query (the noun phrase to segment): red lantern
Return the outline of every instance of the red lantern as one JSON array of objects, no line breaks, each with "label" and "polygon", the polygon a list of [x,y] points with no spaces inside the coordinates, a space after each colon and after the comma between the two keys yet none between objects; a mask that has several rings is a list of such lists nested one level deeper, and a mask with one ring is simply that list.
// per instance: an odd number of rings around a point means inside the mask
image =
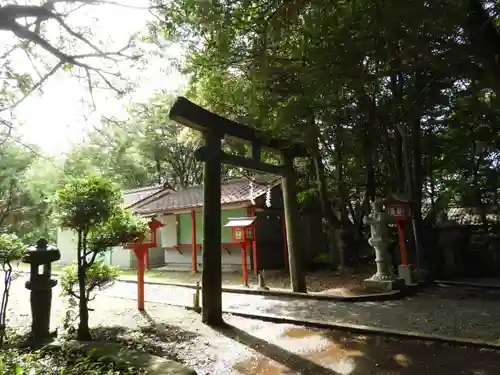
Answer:
[{"label": "red lantern", "polygon": [[138,308],[140,311],[144,311],[144,272],[145,264],[147,269],[149,269],[149,249],[157,247],[157,237],[156,233],[158,229],[164,226],[162,223],[152,218],[148,224],[150,231],[147,233],[142,241],[138,243],[129,243],[124,246],[127,248],[133,250],[137,258],[137,276],[138,280],[137,284],[138,288]]},{"label": "red lantern", "polygon": [[243,241],[243,229],[239,227],[234,227],[236,228],[232,228],[232,239],[233,241],[238,242]]},{"label": "red lantern", "polygon": [[398,220],[407,220],[410,214],[410,202],[403,200],[394,198],[390,198],[385,201],[386,212],[393,216]]},{"label": "red lantern", "polygon": [[255,223],[256,217],[241,217],[239,218],[229,218],[229,222],[223,227],[228,227],[232,229],[232,240],[235,242],[239,242],[241,246],[242,258],[242,266],[243,280],[245,285],[248,285],[248,275],[246,253],[247,243],[255,239]]},{"label": "red lantern", "polygon": [[158,229],[164,226],[164,224],[163,224],[157,220],[153,219],[148,223],[149,229],[150,227],[150,232],[148,235],[150,242],[153,246],[152,245],[153,248],[157,246],[157,229]]},{"label": "red lantern", "polygon": [[385,205],[387,213],[391,215],[395,218],[395,222],[398,233],[399,243],[401,258],[401,266],[408,266],[408,259],[407,255],[405,238],[404,233],[404,222],[409,219],[410,213],[410,203],[409,201],[392,197],[385,200]]},{"label": "red lantern", "polygon": [[239,218],[229,218],[229,222],[223,227],[230,227],[232,230],[232,238],[233,242],[240,242],[251,241],[255,239],[255,223],[256,217],[241,217]]}]

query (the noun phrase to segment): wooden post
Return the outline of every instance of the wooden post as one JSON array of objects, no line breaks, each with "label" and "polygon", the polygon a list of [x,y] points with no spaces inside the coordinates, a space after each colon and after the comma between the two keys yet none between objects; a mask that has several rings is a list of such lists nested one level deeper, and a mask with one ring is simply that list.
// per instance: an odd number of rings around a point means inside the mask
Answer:
[{"label": "wooden post", "polygon": [[247,247],[248,241],[243,241],[245,242],[241,242],[240,246],[241,246],[242,267],[242,271],[243,283],[246,286],[248,286],[248,278],[247,259]]},{"label": "wooden post", "polygon": [[204,195],[203,218],[203,259],[202,282],[202,322],[213,326],[223,325],[222,312],[221,237],[221,140],[222,136],[216,133],[206,132],[204,135],[205,144],[202,152],[205,153],[204,164]]},{"label": "wooden post", "polygon": [[195,210],[192,210],[191,213],[192,236],[192,270],[195,274],[197,271],[197,253],[196,232],[196,214]]},{"label": "wooden post", "polygon": [[288,249],[289,268],[292,290],[296,292],[306,293],[307,291],[305,276],[302,266],[303,251],[299,237],[298,223],[297,220],[299,215],[296,195],[296,181],[295,172],[293,166],[293,157],[287,153],[282,153],[282,165],[286,168],[286,173],[282,180],[282,186],[284,205],[284,212],[286,224],[286,234]]},{"label": "wooden post", "polygon": [[282,217],[282,228],[284,244],[284,267],[285,269],[289,269],[288,250],[287,237],[286,222],[284,214]]},{"label": "wooden post", "polygon": [[150,269],[149,254],[149,248],[145,250],[145,266],[146,270],[149,270]]},{"label": "wooden post", "polygon": [[[256,232],[256,228],[253,229],[254,233],[254,237],[252,241],[253,264],[254,273],[257,274],[258,272],[258,258],[257,249]],[[254,217],[256,216],[256,212],[255,207],[251,207],[249,210],[249,216]]]},{"label": "wooden post", "polygon": [[137,288],[138,293],[137,297],[138,303],[138,311],[145,311],[144,302],[144,270],[145,254],[147,251],[147,247],[146,249],[142,248],[133,249],[136,255],[138,264],[137,281]]},{"label": "wooden post", "polygon": [[408,264],[407,254],[404,233],[403,222],[400,220],[396,220],[396,225],[398,233],[400,250],[401,258],[401,265],[407,266]]}]

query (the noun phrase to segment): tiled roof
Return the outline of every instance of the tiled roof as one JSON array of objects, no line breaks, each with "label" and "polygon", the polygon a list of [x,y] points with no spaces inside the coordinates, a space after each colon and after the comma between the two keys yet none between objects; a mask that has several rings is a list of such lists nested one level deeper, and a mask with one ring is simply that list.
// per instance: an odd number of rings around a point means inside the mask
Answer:
[{"label": "tiled roof", "polygon": [[154,186],[150,186],[133,189],[125,190],[124,193],[123,199],[125,207],[128,207],[158,192],[164,188],[160,185],[156,185]]},{"label": "tiled roof", "polygon": [[[141,202],[139,202],[130,208],[135,212],[141,214],[149,214],[159,212],[166,212],[189,208],[201,207],[203,204],[203,186],[197,186],[188,188],[175,192],[164,190],[160,191]],[[225,204],[243,202],[251,200],[266,194],[270,187],[279,184],[280,179],[273,176],[257,176],[254,181],[256,182],[251,182],[247,179],[240,179],[227,181],[221,185],[221,204]]]}]

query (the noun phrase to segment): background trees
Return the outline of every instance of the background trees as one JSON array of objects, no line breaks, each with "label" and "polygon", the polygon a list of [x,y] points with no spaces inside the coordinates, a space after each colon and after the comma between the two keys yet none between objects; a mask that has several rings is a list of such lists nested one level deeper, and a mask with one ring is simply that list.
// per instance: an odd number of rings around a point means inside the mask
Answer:
[{"label": "background trees", "polygon": [[[186,72],[192,75],[190,95],[219,113],[287,137],[305,139],[315,157],[303,165],[303,184],[307,191],[320,199],[331,231],[350,231],[354,240],[359,234],[363,216],[375,195],[403,194],[413,202],[413,229],[416,247],[421,245],[422,205],[433,213],[447,203],[483,207],[497,203],[498,154],[497,99],[491,76],[494,72],[478,52],[477,40],[463,27],[471,25],[469,3],[450,0],[429,2],[409,1],[402,7],[400,2],[389,0],[376,3],[361,0],[347,3],[245,1],[215,2],[209,7],[199,2],[182,1],[173,3],[158,1],[165,21],[158,25],[164,36],[183,44],[187,50]],[[319,187],[313,183],[317,176],[321,177]]]},{"label": "background trees", "polygon": [[[305,140],[313,158],[299,162],[301,188],[298,195],[304,206],[322,208],[330,232],[339,240],[337,246],[342,247],[342,238],[355,242],[363,237],[362,220],[368,209],[368,202],[377,195],[402,194],[413,201],[415,246],[420,246],[423,218],[432,225],[440,210],[450,204],[477,207],[486,212],[498,204],[499,144],[496,49],[491,47],[497,33],[494,26],[498,17],[493,2],[439,0],[432,3],[415,0],[402,4],[394,0],[375,3],[365,0],[329,4],[311,1],[259,1],[205,2],[155,0],[152,5],[159,18],[150,30],[147,41],[178,42],[186,49],[181,64],[190,78],[188,94],[194,101],[220,114],[260,128],[277,136]],[[160,91],[147,102],[131,104],[128,118],[103,118],[101,124],[88,131],[86,142],[73,148],[64,160],[41,161],[33,155],[8,171],[26,170],[28,192],[18,192],[13,201],[34,199],[37,212],[47,213],[47,208],[34,171],[45,163],[53,175],[51,187],[64,175],[78,175],[89,172],[101,174],[126,188],[162,183],[177,190],[200,182],[201,165],[193,159],[199,138],[168,119],[168,109],[172,102],[172,94]],[[242,155],[247,150],[228,141],[223,145]],[[5,157],[13,160],[13,149],[14,145],[2,145]],[[53,12],[47,19],[35,17],[35,21],[60,23]],[[2,190],[8,197],[10,179],[4,178]],[[225,176],[241,176],[238,170],[226,169]],[[78,65],[67,61],[62,65],[73,72]],[[22,235],[24,230],[18,219],[16,230]],[[488,27],[478,28],[480,18]],[[36,24],[22,26],[35,31]],[[21,18],[14,17],[15,22],[21,24]],[[22,91],[19,85],[11,90]]]}]

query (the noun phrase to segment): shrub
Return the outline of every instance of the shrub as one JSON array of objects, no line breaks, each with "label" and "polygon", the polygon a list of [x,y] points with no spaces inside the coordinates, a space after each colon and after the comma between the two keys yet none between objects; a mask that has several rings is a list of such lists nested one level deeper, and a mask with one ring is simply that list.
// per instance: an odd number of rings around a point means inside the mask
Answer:
[{"label": "shrub", "polygon": [[5,233],[0,235],[0,260],[4,274],[4,285],[0,309],[0,345],[2,344],[5,333],[6,316],[10,290],[11,285],[13,278],[12,267],[11,262],[21,259],[24,253],[25,248],[21,240],[14,234],[9,234]]},{"label": "shrub", "polygon": [[[62,291],[61,295],[68,297],[69,307],[65,314],[64,323],[64,328],[70,333],[74,332],[75,328],[73,324],[78,317],[77,304],[80,295],[78,290],[79,286],[78,271],[77,263],[64,268],[61,275],[60,282]],[[91,301],[96,297],[91,294],[97,290],[102,290],[112,285],[118,276],[119,272],[119,268],[114,266],[107,265],[102,262],[95,262],[87,269],[86,278],[86,284],[85,297],[87,301]]]},{"label": "shrub", "polygon": [[66,274],[67,287],[66,292],[70,297],[70,308],[73,303],[72,299],[76,298],[78,302],[78,313],[79,323],[77,336],[81,340],[87,340],[91,339],[89,328],[89,312],[88,305],[91,291],[109,282],[114,273],[109,269],[103,268],[103,264],[95,266],[97,257],[115,246],[128,242],[134,242],[144,237],[149,229],[145,220],[130,213],[122,208],[122,193],[109,181],[100,176],[91,176],[69,179],[56,193],[53,201],[56,215],[61,228],[74,230],[77,235],[77,260],[76,269],[69,269]]}]

